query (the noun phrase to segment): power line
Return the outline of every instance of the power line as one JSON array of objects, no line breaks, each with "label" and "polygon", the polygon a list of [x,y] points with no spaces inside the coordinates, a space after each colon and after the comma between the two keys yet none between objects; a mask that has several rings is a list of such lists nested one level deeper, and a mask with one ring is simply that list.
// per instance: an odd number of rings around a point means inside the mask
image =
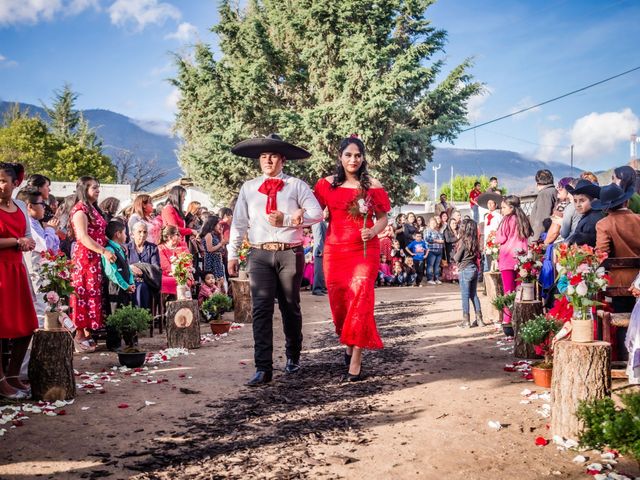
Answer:
[{"label": "power line", "polygon": [[463,130],[459,133],[463,133],[505,119],[547,104],[569,96],[583,91],[622,76],[626,75],[635,71],[640,70],[640,66],[639,66],[597,82],[591,84],[556,97],[537,104],[494,119],[468,128]]}]

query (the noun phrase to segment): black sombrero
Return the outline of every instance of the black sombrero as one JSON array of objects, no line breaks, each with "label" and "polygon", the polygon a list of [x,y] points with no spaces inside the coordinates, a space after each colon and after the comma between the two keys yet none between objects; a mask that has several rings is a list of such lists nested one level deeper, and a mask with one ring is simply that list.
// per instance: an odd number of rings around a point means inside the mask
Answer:
[{"label": "black sombrero", "polygon": [[594,199],[600,197],[601,187],[585,179],[580,179],[576,184],[575,188],[568,184],[565,188],[569,193],[573,195],[578,194],[584,194]]},{"label": "black sombrero", "polygon": [[479,206],[485,209],[488,209],[488,200],[494,200],[494,201],[499,209],[501,204],[503,197],[500,193],[490,191],[486,191],[478,196],[476,200]]},{"label": "black sombrero", "polygon": [[622,204],[633,196],[635,192],[634,189],[630,189],[625,192],[617,184],[613,183],[601,188],[599,198],[595,200],[591,203],[591,208],[594,210],[607,210]]},{"label": "black sombrero", "polygon": [[275,134],[271,134],[267,136],[249,139],[241,141],[231,148],[231,152],[239,156],[254,159],[258,159],[262,153],[269,152],[282,154],[287,160],[299,160],[308,158],[312,155],[308,151],[287,142],[283,141],[281,137]]}]

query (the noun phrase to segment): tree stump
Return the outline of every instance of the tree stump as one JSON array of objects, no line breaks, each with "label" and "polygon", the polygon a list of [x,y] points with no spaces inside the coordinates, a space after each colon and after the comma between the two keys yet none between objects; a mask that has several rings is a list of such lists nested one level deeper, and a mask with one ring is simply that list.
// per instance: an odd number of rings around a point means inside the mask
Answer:
[{"label": "tree stump", "polygon": [[514,331],[514,357],[519,358],[532,359],[541,357],[536,354],[533,345],[528,344],[523,341],[520,335],[520,330],[523,325],[530,320],[543,313],[542,304],[541,300],[529,301],[520,301],[516,299],[512,315],[512,324]]},{"label": "tree stump", "polygon": [[554,350],[554,355],[552,385],[552,404],[551,433],[568,439],[577,439],[583,423],[579,422],[576,413],[580,401],[587,401],[601,399],[611,395],[611,379],[610,375],[611,347],[609,343],[603,342],[578,343],[564,340],[556,343]]},{"label": "tree stump", "polygon": [[182,348],[193,349],[200,348],[200,315],[199,306],[197,300],[180,300],[167,302],[166,315],[166,325],[167,343],[169,348]]},{"label": "tree stump", "polygon": [[[486,272],[483,274],[486,294],[490,302],[493,301],[498,295],[503,295],[503,287],[500,272]],[[502,322],[502,311],[498,310],[490,303],[489,312],[489,318],[495,323]]]},{"label": "tree stump", "polygon": [[249,280],[240,279],[236,278],[232,278],[232,288],[234,308],[234,323],[252,323],[252,303]]},{"label": "tree stump", "polygon": [[28,371],[28,375],[32,391],[33,400],[69,400],[75,398],[76,392],[76,385],[73,364],[73,338],[67,330],[36,330],[33,336]]}]

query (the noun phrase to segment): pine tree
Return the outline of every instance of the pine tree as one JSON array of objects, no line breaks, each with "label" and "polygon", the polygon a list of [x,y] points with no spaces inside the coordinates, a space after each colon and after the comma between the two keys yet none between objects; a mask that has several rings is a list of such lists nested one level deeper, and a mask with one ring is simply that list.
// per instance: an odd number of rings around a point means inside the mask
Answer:
[{"label": "pine tree", "polygon": [[[185,141],[179,153],[181,164],[193,179],[219,199],[228,199],[236,194],[242,182],[258,172],[257,163],[230,155],[229,148],[238,141],[253,136],[277,132],[287,140],[306,147],[314,156],[306,162],[289,162],[286,170],[312,183],[334,170],[339,139],[356,132],[367,145],[367,157],[372,174],[382,181],[396,204],[412,196],[415,178],[432,158],[434,141],[452,141],[466,122],[466,101],[482,89],[468,72],[471,63],[467,60],[445,75],[443,59],[437,57],[444,52],[446,32],[435,28],[425,15],[432,0],[336,0],[329,2],[314,0],[251,0],[242,12],[225,0],[219,8],[220,22],[212,28],[219,35],[221,55],[217,60],[209,47],[202,44],[196,46],[192,56],[177,56],[178,76],[172,81],[181,93],[177,126]],[[436,77],[445,77],[437,85]]]},{"label": "pine tree", "polygon": [[71,84],[65,83],[62,89],[54,91],[53,105],[49,107],[42,102],[42,106],[50,119],[50,127],[53,134],[64,141],[68,140],[74,137],[81,120],[81,116],[79,112],[74,109],[76,101],[79,95],[71,90]]}]

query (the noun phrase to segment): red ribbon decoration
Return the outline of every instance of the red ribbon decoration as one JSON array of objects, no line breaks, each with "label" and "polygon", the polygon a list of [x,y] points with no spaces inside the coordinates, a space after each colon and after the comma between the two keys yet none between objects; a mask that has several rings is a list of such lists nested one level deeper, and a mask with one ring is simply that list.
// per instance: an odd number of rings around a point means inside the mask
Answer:
[{"label": "red ribbon decoration", "polygon": [[284,181],[282,179],[274,178],[270,178],[265,180],[258,190],[259,192],[264,194],[268,196],[266,204],[266,213],[269,214],[277,210],[277,192],[283,189],[284,185]]}]

